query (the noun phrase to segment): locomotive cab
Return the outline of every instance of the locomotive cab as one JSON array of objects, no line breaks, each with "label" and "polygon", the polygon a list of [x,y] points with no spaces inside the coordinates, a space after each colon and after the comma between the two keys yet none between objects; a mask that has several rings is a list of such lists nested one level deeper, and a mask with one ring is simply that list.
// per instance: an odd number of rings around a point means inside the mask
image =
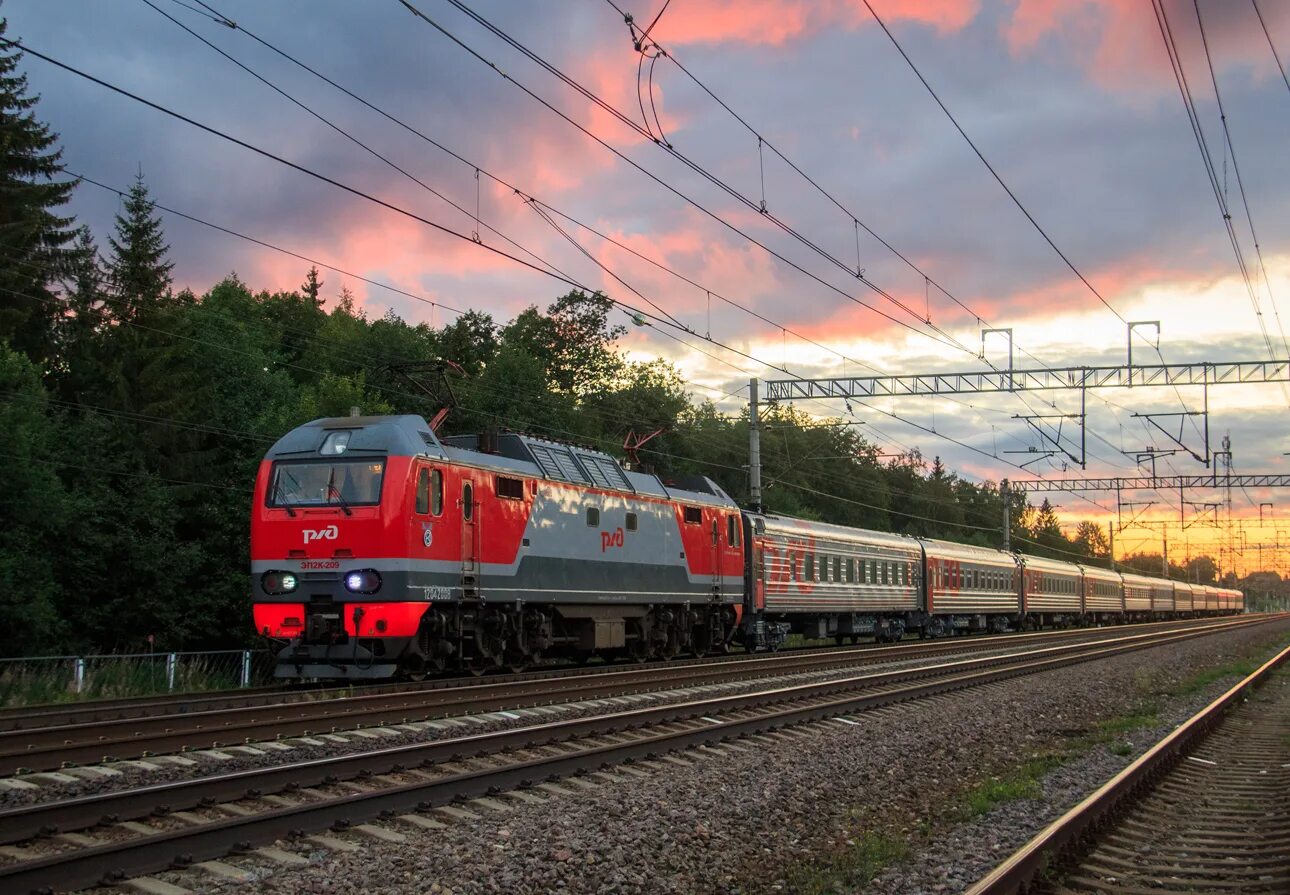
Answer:
[{"label": "locomotive cab", "polygon": [[318,420],[293,430],[272,448],[259,469],[253,507],[251,584],[256,632],[288,643],[279,653],[276,672],[279,677],[389,677],[398,670],[398,659],[416,635],[426,601],[408,603],[411,540],[425,550],[430,530],[409,525],[409,512],[421,500],[429,511],[431,472],[427,459],[443,449],[421,417],[347,417]]}]

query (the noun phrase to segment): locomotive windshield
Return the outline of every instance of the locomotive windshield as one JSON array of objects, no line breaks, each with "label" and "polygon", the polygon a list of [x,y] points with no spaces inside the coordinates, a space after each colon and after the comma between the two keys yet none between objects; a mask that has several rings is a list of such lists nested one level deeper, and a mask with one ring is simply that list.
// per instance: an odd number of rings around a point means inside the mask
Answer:
[{"label": "locomotive windshield", "polygon": [[280,463],[275,466],[267,500],[268,505],[277,507],[350,506],[375,505],[379,503],[385,464],[383,460],[355,459],[329,462]]}]

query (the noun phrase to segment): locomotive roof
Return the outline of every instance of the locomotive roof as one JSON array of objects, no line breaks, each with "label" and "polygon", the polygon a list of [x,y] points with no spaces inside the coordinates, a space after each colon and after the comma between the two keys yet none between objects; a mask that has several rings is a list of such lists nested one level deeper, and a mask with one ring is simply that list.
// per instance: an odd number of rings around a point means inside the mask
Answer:
[{"label": "locomotive roof", "polygon": [[714,481],[702,476],[683,476],[666,484],[656,476],[624,469],[617,459],[601,451],[516,433],[504,433],[493,436],[461,435],[438,439],[422,416],[411,415],[355,416],[316,419],[293,429],[277,441],[266,455],[271,459],[298,459],[318,455],[328,434],[342,430],[350,432],[344,455],[375,453],[397,456],[426,456],[489,469],[600,488],[733,508],[737,505]]},{"label": "locomotive roof", "polygon": [[444,456],[443,448],[422,417],[417,415],[400,415],[396,416],[352,416],[315,419],[284,434],[273,446],[267,456],[273,459],[297,458],[318,453],[328,432],[346,430],[351,432],[344,454],[375,452],[397,456],[410,456],[429,453],[434,456]]}]

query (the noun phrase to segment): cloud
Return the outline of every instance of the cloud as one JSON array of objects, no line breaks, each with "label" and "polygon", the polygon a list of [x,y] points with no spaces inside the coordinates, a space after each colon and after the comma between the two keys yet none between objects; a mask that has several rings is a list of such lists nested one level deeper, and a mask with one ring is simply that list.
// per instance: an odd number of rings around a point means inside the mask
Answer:
[{"label": "cloud", "polygon": [[[703,44],[732,42],[753,45],[779,46],[809,38],[828,28],[854,30],[874,21],[861,0],[703,0],[671,7],[651,34],[664,44]],[[972,20],[980,5],[975,0],[889,0],[875,3],[875,8],[887,23],[913,22],[930,26],[943,33],[960,30]],[[638,22],[648,22],[651,18],[639,15]]]}]

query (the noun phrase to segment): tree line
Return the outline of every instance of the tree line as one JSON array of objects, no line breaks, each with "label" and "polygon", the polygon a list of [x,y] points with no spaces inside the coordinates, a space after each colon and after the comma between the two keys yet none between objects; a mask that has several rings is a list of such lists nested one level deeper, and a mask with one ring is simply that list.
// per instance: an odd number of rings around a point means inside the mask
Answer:
[{"label": "tree line", "polygon": [[[607,296],[575,291],[529,307],[507,322],[475,309],[440,327],[406,321],[391,311],[373,318],[315,267],[301,273],[301,285],[292,291],[259,291],[232,273],[203,293],[176,287],[164,226],[141,173],[131,187],[104,242],[65,211],[78,182],[64,173],[57,135],[39,119],[16,52],[0,53],[0,382],[0,466],[4,471],[0,560],[0,655],[135,649],[148,642],[167,649],[221,648],[249,644],[248,519],[255,470],[266,449],[285,431],[314,418],[362,412],[434,414],[443,396],[419,389],[391,366],[403,362],[447,362],[455,405],[442,431],[519,430],[594,446],[622,456],[626,438],[659,432],[638,450],[640,461],[664,476],[702,472],[739,499],[747,499],[747,419],[692,396],[675,367],[664,361],[630,362],[617,345],[626,331]],[[887,457],[842,420],[820,421],[788,407],[771,406],[762,419],[765,504],[772,511],[841,524],[1000,546],[1005,498],[993,484],[969,483],[916,451]],[[1106,533],[1089,522],[1067,537],[1048,502],[1034,508],[1013,494],[1009,511],[1014,545],[1027,552],[1105,563]]]}]

